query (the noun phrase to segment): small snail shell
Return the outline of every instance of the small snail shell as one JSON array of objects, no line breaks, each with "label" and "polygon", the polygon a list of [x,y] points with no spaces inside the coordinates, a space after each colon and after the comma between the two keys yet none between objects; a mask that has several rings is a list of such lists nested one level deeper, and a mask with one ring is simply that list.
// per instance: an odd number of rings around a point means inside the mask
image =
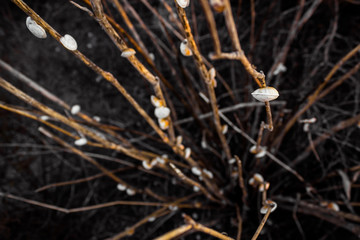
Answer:
[{"label": "small snail shell", "polygon": [[216,75],[216,71],[215,68],[211,68],[209,71],[210,80],[211,79],[215,79]]},{"label": "small snail shell", "polygon": [[275,88],[271,87],[263,87],[265,88],[260,88],[256,90],[252,93],[251,93],[253,97],[259,101],[263,102],[270,101],[274,100],[274,99],[278,98],[279,94],[277,90]]},{"label": "small snail shell", "polygon": [[177,4],[182,8],[185,8],[189,6],[190,2],[190,0],[176,0]]},{"label": "small snail shell", "polygon": [[136,194],[136,191],[134,189],[128,188],[127,190],[126,188],[126,193],[130,196],[132,196]]},{"label": "small snail shell", "polygon": [[151,162],[147,161],[143,161],[142,164],[144,168],[148,170],[152,169],[153,165],[152,166]]},{"label": "small snail shell", "polygon": [[180,52],[183,54],[181,55],[188,56],[192,56],[193,54],[191,49],[189,48],[187,39],[185,39],[185,40],[181,42],[180,47]]},{"label": "small snail shell", "polygon": [[191,149],[190,148],[186,148],[185,150],[185,154],[184,155],[185,159],[188,159],[190,157],[191,153]]},{"label": "small snail shell", "polygon": [[195,192],[199,192],[200,190],[201,189],[197,186],[193,186],[193,191]]},{"label": "small snail shell", "polygon": [[125,49],[121,54],[121,57],[127,58],[136,54],[136,51],[135,50],[131,48],[129,48]]},{"label": "small snail shell", "polygon": [[163,101],[155,96],[153,95],[151,95],[151,102],[154,107],[159,107],[163,106]]},{"label": "small snail shell", "polygon": [[213,173],[210,171],[206,169],[203,169],[204,175],[205,173],[208,177],[208,178],[212,179],[213,177]]},{"label": "small snail shell", "polygon": [[210,4],[215,11],[219,13],[223,12],[225,8],[225,5],[223,0],[210,0]]},{"label": "small snail shell", "polygon": [[73,51],[77,50],[78,45],[77,44],[76,40],[70,35],[69,34],[65,34],[64,36],[60,38],[60,41],[65,48],[71,51]]},{"label": "small snail shell", "polygon": [[120,191],[124,191],[128,188],[126,186],[120,183],[117,185],[117,189]]},{"label": "small snail shell", "polygon": [[221,129],[222,134],[226,134],[228,131],[228,125],[226,124],[222,126]]},{"label": "small snail shell", "polygon": [[339,204],[337,204],[334,202],[330,202],[327,206],[327,208],[338,212],[339,210],[340,212],[340,209],[338,205]]},{"label": "small snail shell", "polygon": [[166,119],[158,119],[159,125],[162,130],[165,130],[169,128],[169,121]]},{"label": "small snail shell", "polygon": [[87,139],[85,138],[82,138],[78,139],[73,143],[78,146],[82,146],[87,144]]},{"label": "small snail shell", "polygon": [[192,167],[191,170],[194,175],[200,176],[201,174],[201,170],[200,169],[196,167]]},{"label": "small snail shell", "polygon": [[27,17],[26,21],[26,25],[29,30],[32,34],[38,38],[42,38],[42,39],[47,37],[46,31],[39,25],[30,17]]},{"label": "small snail shell", "polygon": [[156,219],[156,217],[149,217],[148,220],[148,222],[154,222]]},{"label": "small snail shell", "polygon": [[276,211],[274,210],[278,207],[277,206],[276,202],[275,202],[271,200],[265,200],[264,206],[260,209],[260,213],[262,214],[266,214],[269,209],[271,209],[271,212]]},{"label": "small snail shell", "polygon": [[75,115],[80,112],[81,108],[79,105],[73,105],[70,111],[72,115]]},{"label": "small snail shell", "polygon": [[162,119],[168,117],[170,113],[170,109],[166,107],[157,107],[154,112],[155,116],[159,119]]}]

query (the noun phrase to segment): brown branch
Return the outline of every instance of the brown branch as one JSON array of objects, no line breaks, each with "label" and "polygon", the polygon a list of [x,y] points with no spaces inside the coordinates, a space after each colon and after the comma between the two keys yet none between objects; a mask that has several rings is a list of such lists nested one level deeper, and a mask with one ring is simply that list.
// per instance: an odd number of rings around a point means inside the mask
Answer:
[{"label": "brown branch", "polygon": [[202,57],[194,40],[188,20],[186,14],[185,10],[179,6],[175,1],[176,6],[179,17],[184,29],[188,42],[193,53],[194,58],[201,77],[205,83],[207,87],[214,116],[214,121],[216,129],[224,151],[228,160],[232,159],[231,158],[231,153],[225,137],[222,133],[222,129],[219,115],[216,97],[214,87],[212,81],[210,78],[209,73],[202,59]]}]

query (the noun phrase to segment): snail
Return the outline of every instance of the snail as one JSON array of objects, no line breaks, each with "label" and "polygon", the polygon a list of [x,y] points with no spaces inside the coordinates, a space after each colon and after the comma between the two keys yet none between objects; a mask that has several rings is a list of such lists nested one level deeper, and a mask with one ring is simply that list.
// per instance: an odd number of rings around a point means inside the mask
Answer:
[{"label": "snail", "polygon": [[210,0],[210,4],[215,11],[219,13],[223,12],[225,8],[225,5],[224,0]]},{"label": "snail", "polygon": [[126,188],[126,193],[130,196],[132,196],[136,194],[136,191],[134,189],[128,188],[127,190]]},{"label": "snail", "polygon": [[76,40],[70,35],[69,34],[65,34],[64,36],[60,38],[60,41],[63,46],[67,49],[71,51],[73,51],[77,50],[78,45],[77,44]]},{"label": "snail", "polygon": [[159,125],[162,130],[165,130],[169,128],[169,124],[170,124],[168,120],[166,119],[158,119],[158,121]]},{"label": "snail", "polygon": [[125,49],[121,54],[121,57],[127,58],[136,54],[136,51],[135,50],[131,48],[129,48]]},{"label": "snail", "polygon": [[26,25],[29,30],[32,34],[38,38],[42,38],[43,39],[47,37],[46,31],[39,25],[30,17],[27,17],[26,21]]},{"label": "snail", "polygon": [[155,116],[159,119],[167,118],[168,117],[170,113],[170,109],[166,107],[160,106],[162,107],[156,107],[154,112]]},{"label": "snail", "polygon": [[154,107],[160,107],[164,105],[164,104],[162,100],[153,95],[151,95],[151,102]]},{"label": "snail", "polygon": [[191,170],[194,175],[200,176],[201,174],[201,170],[200,169],[196,167],[192,167]]},{"label": "snail", "polygon": [[185,8],[189,6],[190,2],[190,0],[176,0],[177,4],[182,8]]},{"label": "snail", "polygon": [[120,183],[117,185],[117,189],[120,191],[124,191],[128,188],[126,186]]},{"label": "snail", "polygon": [[191,153],[191,149],[190,148],[186,148],[185,150],[185,154],[184,155],[185,159],[186,159],[190,158]]},{"label": "snail", "polygon": [[260,209],[260,213],[262,214],[266,214],[269,209],[271,209],[271,212],[276,211],[274,210],[278,207],[277,206],[276,202],[275,202],[271,200],[265,200],[264,206]]},{"label": "snail", "polygon": [[188,41],[186,38],[185,40],[181,42],[180,47],[180,53],[181,51],[182,55],[187,56],[191,56],[193,55],[192,51],[189,47],[188,45]]},{"label": "snail", "polygon": [[81,109],[82,108],[78,105],[73,105],[70,111],[72,115],[75,115],[79,113]]},{"label": "snail", "polygon": [[87,144],[87,139],[85,138],[82,138],[78,139],[73,143],[78,146],[82,146]]},{"label": "snail", "polygon": [[254,98],[259,101],[264,102],[275,100],[279,95],[279,93],[275,88],[271,87],[263,87],[265,88],[260,88],[256,90],[252,93],[251,93]]}]

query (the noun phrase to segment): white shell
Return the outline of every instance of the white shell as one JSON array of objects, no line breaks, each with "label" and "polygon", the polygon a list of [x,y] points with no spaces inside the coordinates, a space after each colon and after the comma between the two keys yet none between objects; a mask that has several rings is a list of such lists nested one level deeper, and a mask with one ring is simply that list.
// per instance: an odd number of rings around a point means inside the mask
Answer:
[{"label": "white shell", "polygon": [[223,125],[221,129],[222,133],[222,134],[226,134],[228,131],[228,125],[226,124],[224,125]]},{"label": "white shell", "polygon": [[210,171],[206,169],[203,169],[204,174],[206,174],[211,180],[213,177],[213,173]]},{"label": "white shell", "polygon": [[327,208],[331,209],[338,212],[339,210],[340,212],[340,209],[338,205],[339,204],[337,204],[334,202],[330,202],[327,206]]},{"label": "white shell", "polygon": [[127,190],[126,188],[126,193],[130,196],[131,196],[135,195],[136,191],[134,189],[128,188]]},{"label": "white shell", "polygon": [[266,199],[265,204],[260,210],[261,215],[262,214],[266,214],[269,208],[271,208],[271,212],[276,211],[274,210],[278,207],[277,206],[276,202],[275,202],[271,200],[267,200]]},{"label": "white shell", "polygon": [[155,160],[152,161],[162,164],[165,164],[165,161],[163,157],[156,157]]},{"label": "white shell", "polygon": [[159,119],[162,119],[168,117],[170,113],[170,109],[166,107],[157,107],[154,112],[155,116]]},{"label": "white shell", "polygon": [[264,182],[264,179],[262,175],[258,173],[255,173],[253,176],[254,180],[258,183],[260,183]]},{"label": "white shell", "polygon": [[191,49],[189,48],[187,39],[185,39],[185,40],[181,42],[180,47],[180,52],[183,54],[181,55],[188,56],[192,56],[193,54]]},{"label": "white shell", "polygon": [[176,0],[177,4],[182,8],[185,8],[189,6],[190,2],[190,0]]},{"label": "white shell", "polygon": [[169,205],[168,209],[169,207],[169,210],[174,211],[178,210],[178,206],[174,205]]},{"label": "white shell", "polygon": [[77,50],[78,45],[77,44],[76,40],[70,35],[69,34],[65,34],[64,36],[60,38],[60,41],[64,47],[71,51],[73,51]]},{"label": "white shell", "polygon": [[82,138],[78,139],[73,143],[78,146],[82,146],[87,144],[87,139],[85,138]]},{"label": "white shell", "polygon": [[284,63],[280,63],[275,70],[274,69],[273,75],[275,75],[275,76],[282,72],[286,72],[287,68],[282,64]]},{"label": "white shell", "polygon": [[186,148],[185,151],[185,159],[188,159],[190,157],[191,153],[191,149],[190,148]]},{"label": "white shell", "polygon": [[149,217],[148,220],[148,222],[154,222],[156,219],[156,217]]},{"label": "white shell", "polygon": [[148,170],[152,169],[153,165],[148,161],[142,161],[142,164],[144,168]]},{"label": "white shell", "polygon": [[158,119],[158,121],[159,125],[162,130],[165,130],[169,128],[169,121],[166,119]]},{"label": "white shell", "polygon": [[153,95],[151,95],[151,102],[154,107],[159,107],[163,106],[162,100],[161,100],[155,96]]},{"label": "white shell", "polygon": [[70,113],[71,111],[71,114],[75,115],[80,112],[81,108],[79,105],[76,105],[72,106]]},{"label": "white shell", "polygon": [[93,118],[96,122],[100,122],[101,120],[102,119],[98,116],[93,116]]},{"label": "white shell", "polygon": [[199,192],[200,188],[197,186],[193,186],[193,191],[195,192]]},{"label": "white shell", "polygon": [[131,48],[129,48],[125,49],[121,54],[121,57],[127,58],[136,54],[136,51],[135,50]]},{"label": "white shell", "polygon": [[201,174],[201,170],[200,169],[196,167],[192,167],[191,170],[194,175],[200,176]]},{"label": "white shell", "polygon": [[183,137],[180,135],[176,137],[176,145],[181,145],[183,140]]},{"label": "white shell", "polygon": [[29,30],[32,34],[38,38],[42,38],[42,39],[47,37],[46,31],[39,25],[30,17],[27,17],[26,21],[26,25]]},{"label": "white shell", "polygon": [[154,53],[149,53],[149,57],[153,62],[155,60],[155,56]]},{"label": "white shell", "polygon": [[271,87],[263,87],[265,88],[260,88],[256,90],[252,93],[251,93],[253,97],[259,101],[263,102],[270,101],[274,100],[274,99],[278,98],[279,94],[277,90],[275,88]]},{"label": "white shell", "polygon": [[257,158],[261,158],[265,156],[266,154],[266,148],[261,147],[259,153],[258,153],[254,156]]},{"label": "white shell", "polygon": [[46,121],[50,119],[50,117],[46,115],[44,115],[40,116],[40,118],[41,120]]},{"label": "white shell", "polygon": [[209,71],[210,80],[211,79],[215,79],[216,75],[216,71],[215,68],[211,68]]},{"label": "white shell", "polygon": [[236,159],[234,158],[230,158],[232,159],[228,160],[229,165],[230,164],[234,164],[236,161]]},{"label": "white shell", "polygon": [[128,188],[126,186],[120,183],[117,185],[117,189],[120,191],[124,191]]}]

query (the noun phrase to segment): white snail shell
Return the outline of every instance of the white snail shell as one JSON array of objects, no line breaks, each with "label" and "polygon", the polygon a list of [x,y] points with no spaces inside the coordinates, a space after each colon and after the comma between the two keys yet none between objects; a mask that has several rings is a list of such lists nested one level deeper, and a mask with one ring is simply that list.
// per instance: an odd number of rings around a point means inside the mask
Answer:
[{"label": "white snail shell", "polygon": [[155,96],[153,95],[151,95],[151,102],[154,107],[159,107],[163,106],[163,101]]},{"label": "white snail shell", "polygon": [[159,119],[162,119],[168,117],[170,113],[170,109],[166,107],[162,107],[162,106],[160,107],[156,107],[154,112],[155,116]]},{"label": "white snail shell", "polygon": [[271,208],[271,212],[275,211],[275,210],[277,207],[277,203],[271,200],[267,200],[266,199],[265,204],[260,210],[261,215],[262,214],[266,214],[269,208]]},{"label": "white snail shell", "polygon": [[143,161],[142,164],[144,168],[148,170],[152,169],[153,165],[148,161]]},{"label": "white snail shell", "polygon": [[128,188],[127,190],[126,188],[126,193],[130,196],[132,196],[136,194],[136,191],[134,189]]},{"label": "white snail shell", "polygon": [[263,87],[265,88],[260,88],[256,90],[252,93],[251,93],[253,97],[259,101],[263,102],[270,101],[274,100],[274,99],[278,98],[279,94],[279,93],[275,88],[271,87]]},{"label": "white snail shell", "polygon": [[38,38],[42,38],[42,39],[47,37],[46,31],[39,25],[30,17],[27,17],[26,21],[26,25],[29,30],[32,34]]},{"label": "white snail shell", "polygon": [[219,13],[223,12],[225,8],[224,0],[210,0],[210,4],[215,11]]},{"label": "white snail shell", "polygon": [[176,0],[177,4],[182,8],[185,8],[189,6],[190,2],[190,0]]},{"label": "white snail shell", "polygon": [[192,167],[191,170],[194,175],[200,176],[201,174],[201,170],[200,169],[196,167]]},{"label": "white snail shell", "polygon": [[188,56],[192,56],[193,54],[191,49],[189,48],[187,39],[185,39],[185,40],[181,42],[180,47],[180,52],[183,54],[181,55]]},{"label": "white snail shell", "polygon": [[136,54],[136,51],[135,50],[131,48],[129,48],[125,49],[121,54],[121,57],[127,58]]},{"label": "white snail shell", "polygon": [[162,130],[165,130],[169,128],[169,121],[166,119],[158,119],[158,121],[159,125]]},{"label": "white snail shell", "polygon": [[120,183],[117,185],[117,189],[120,191],[124,191],[128,188],[126,186]]},{"label": "white snail shell", "polygon": [[75,115],[80,112],[81,108],[79,105],[73,105],[70,111],[72,115]]},{"label": "white snail shell", "polygon": [[69,34],[65,34],[64,36],[60,38],[60,41],[63,46],[67,49],[71,51],[73,51],[77,50],[78,45],[77,44],[76,40],[70,35]]},{"label": "white snail shell", "polygon": [[191,153],[191,149],[190,148],[186,148],[185,151],[185,159],[188,159],[190,157]]},{"label": "white snail shell", "polygon": [[78,146],[82,146],[87,144],[87,139],[85,138],[82,138],[78,139],[73,143]]},{"label": "white snail shell", "polygon": [[211,179],[213,179],[213,173],[210,171],[206,169],[203,169],[204,174],[205,174]]}]

